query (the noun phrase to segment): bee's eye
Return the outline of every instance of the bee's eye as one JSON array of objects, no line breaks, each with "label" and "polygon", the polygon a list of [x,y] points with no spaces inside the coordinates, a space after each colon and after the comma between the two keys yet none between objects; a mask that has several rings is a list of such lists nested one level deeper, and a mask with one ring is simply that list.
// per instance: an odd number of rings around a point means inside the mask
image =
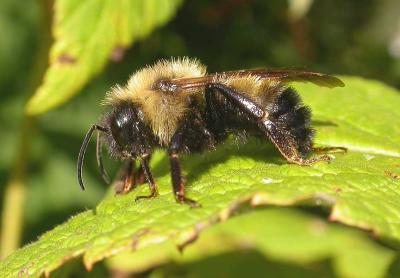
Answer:
[{"label": "bee's eye", "polygon": [[133,140],[133,125],[131,115],[128,113],[116,113],[111,123],[111,132],[114,139],[120,147],[124,148],[132,144]]}]

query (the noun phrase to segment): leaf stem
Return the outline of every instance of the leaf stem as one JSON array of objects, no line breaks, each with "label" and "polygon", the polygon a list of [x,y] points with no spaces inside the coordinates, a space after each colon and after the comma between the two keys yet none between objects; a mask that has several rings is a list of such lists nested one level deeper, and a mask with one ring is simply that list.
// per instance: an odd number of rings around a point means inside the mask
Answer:
[{"label": "leaf stem", "polygon": [[[4,197],[4,203],[1,218],[0,251],[0,260],[4,258],[15,250],[20,246],[23,230],[24,208],[26,197],[26,183],[28,166],[31,147],[31,143],[33,139],[34,123],[34,118],[30,116],[25,115],[22,121],[17,156],[8,182],[6,186]],[[50,27],[52,4],[52,0],[38,0],[42,14],[42,18],[38,34],[39,34],[37,49],[29,79],[27,83],[26,92],[27,97],[33,94],[38,86],[41,82],[48,63],[48,56],[51,40]]]},{"label": "leaf stem", "polygon": [[2,212],[2,230],[0,242],[1,249],[0,252],[0,259],[4,258],[19,247],[21,239],[23,224],[24,207],[26,196],[26,190],[25,186],[27,167],[27,162],[30,151],[31,144],[30,143],[33,126],[33,119],[26,117],[23,122],[21,135],[20,138],[18,157],[5,191],[4,200],[4,206]]}]

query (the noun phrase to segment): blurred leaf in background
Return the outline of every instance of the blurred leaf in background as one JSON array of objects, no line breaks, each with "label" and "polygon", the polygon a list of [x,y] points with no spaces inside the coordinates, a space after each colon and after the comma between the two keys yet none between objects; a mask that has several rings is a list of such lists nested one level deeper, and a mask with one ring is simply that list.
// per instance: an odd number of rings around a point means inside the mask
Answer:
[{"label": "blurred leaf in background", "polygon": [[52,31],[55,40],[50,53],[50,65],[46,72],[43,83],[28,103],[27,110],[29,114],[39,114],[63,103],[78,92],[88,80],[102,69],[108,60],[121,60],[125,51],[132,42],[142,38],[150,33],[154,28],[164,24],[175,12],[181,1],[177,0],[166,1],[162,0],[121,1],[73,0],[57,0],[54,6],[54,19]]},{"label": "blurred leaf in background", "polygon": [[4,178],[5,172],[10,166],[16,147],[14,143],[17,137],[17,131],[23,115],[23,109],[25,98],[25,85],[28,79],[30,65],[32,62],[32,56],[37,44],[37,35],[39,28],[40,17],[39,8],[34,1],[23,2],[10,0],[4,0],[0,2],[0,27],[2,39],[0,41],[0,95],[1,99],[0,106],[0,122],[1,129],[0,144],[1,142],[0,168],[3,173],[2,178]]}]

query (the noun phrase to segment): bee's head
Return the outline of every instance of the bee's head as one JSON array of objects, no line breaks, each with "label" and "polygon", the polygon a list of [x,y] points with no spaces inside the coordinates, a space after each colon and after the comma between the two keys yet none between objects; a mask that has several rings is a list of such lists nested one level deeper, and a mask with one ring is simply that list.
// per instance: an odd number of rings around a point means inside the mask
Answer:
[{"label": "bee's head", "polygon": [[155,143],[154,135],[151,130],[145,122],[144,118],[144,114],[141,108],[130,102],[122,102],[113,106],[113,110],[105,114],[102,118],[99,124],[93,125],[89,130],[86,135],[81,148],[78,159],[78,179],[82,189],[84,190],[82,178],[82,166],[85,153],[87,147],[90,139],[94,131],[98,130],[96,153],[98,164],[104,179],[108,179],[106,172],[104,170],[101,155],[102,144],[106,145],[111,156],[117,159],[125,160],[128,159],[135,159],[150,154]]},{"label": "bee's head", "polygon": [[140,157],[149,153],[154,143],[154,137],[150,129],[144,119],[144,114],[141,108],[129,102],[123,102],[113,107],[115,108],[111,112],[106,114],[101,121],[103,126],[107,127],[107,132],[103,134],[100,138],[108,147],[111,156],[120,159],[134,159]]}]

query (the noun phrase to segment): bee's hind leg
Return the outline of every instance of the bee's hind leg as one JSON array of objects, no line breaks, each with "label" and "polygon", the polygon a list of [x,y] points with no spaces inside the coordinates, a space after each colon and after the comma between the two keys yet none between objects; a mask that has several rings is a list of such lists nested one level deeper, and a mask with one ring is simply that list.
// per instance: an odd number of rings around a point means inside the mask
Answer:
[{"label": "bee's hind leg", "polygon": [[258,125],[260,129],[274,144],[280,152],[289,162],[301,165],[309,165],[321,161],[328,161],[332,158],[327,155],[318,156],[308,159],[305,158],[305,154],[312,152],[312,130],[309,126],[310,113],[308,109],[301,105],[300,98],[293,89],[289,88],[284,91],[277,100],[275,106],[274,113],[270,113],[261,107],[256,103],[244,95],[222,84],[216,83],[207,85],[205,94],[206,100],[209,105],[209,110],[213,110],[211,106],[212,102],[210,101],[212,94],[221,94],[231,101],[236,106],[238,110],[246,114]]},{"label": "bee's hind leg", "polygon": [[[259,126],[264,133],[274,144],[280,152],[289,162],[301,165],[308,165],[316,163],[320,161],[328,161],[333,158],[325,154],[330,148],[314,148],[313,143],[314,131],[311,127],[311,113],[309,108],[303,105],[299,96],[294,89],[288,87],[279,95],[273,104],[269,114],[262,120]],[[325,155],[316,156],[311,158],[307,158],[314,150],[323,152]]]},{"label": "bee's hind leg", "polygon": [[279,151],[289,162],[300,165],[310,165],[322,161],[330,161],[331,157],[327,155],[322,155],[313,157],[309,159],[305,158],[305,154],[301,152],[299,144],[291,132],[283,127],[278,123],[273,122],[269,120],[262,123],[263,127],[263,130]]},{"label": "bee's hind leg", "polygon": [[320,148],[317,149],[312,147],[313,131],[310,127],[310,118],[311,114],[308,108],[302,105],[300,98],[296,92],[290,87],[285,89],[276,100],[273,109],[267,111],[249,98],[233,89],[222,84],[216,83],[212,83],[206,86],[205,94],[210,116],[213,116],[212,95],[220,94],[229,99],[231,103],[235,105],[238,110],[248,115],[249,119],[257,124],[260,129],[273,143],[280,152],[289,162],[300,165],[308,165],[316,163],[320,161],[328,161],[332,159],[327,154],[306,159],[307,154],[311,153],[314,149],[318,151]]}]

